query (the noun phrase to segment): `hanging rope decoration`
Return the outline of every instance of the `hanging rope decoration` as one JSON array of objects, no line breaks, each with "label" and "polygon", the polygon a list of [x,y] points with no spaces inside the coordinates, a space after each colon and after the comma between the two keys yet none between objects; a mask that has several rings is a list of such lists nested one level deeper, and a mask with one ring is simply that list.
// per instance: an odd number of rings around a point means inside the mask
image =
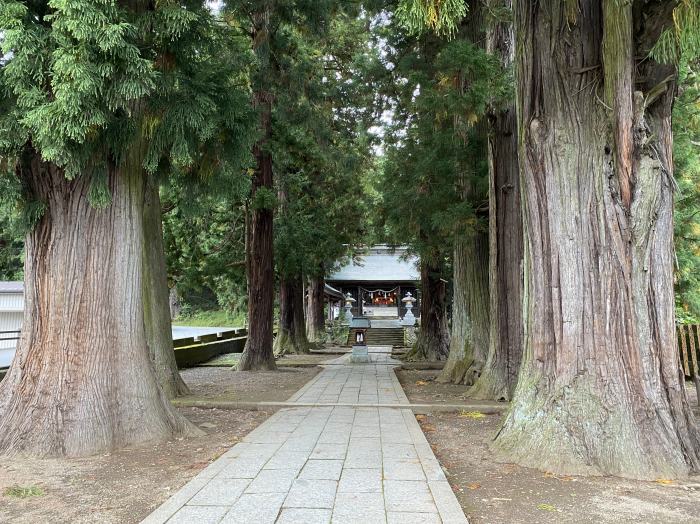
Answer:
[{"label": "hanging rope decoration", "polygon": [[[360,294],[363,304],[367,306],[384,307],[395,307],[398,302],[398,293],[399,287],[387,290],[379,289],[368,290],[364,288],[360,288]],[[367,300],[367,296],[369,296],[369,300]]]},{"label": "hanging rope decoration", "polygon": [[393,293],[398,292],[398,287],[395,288],[390,290],[374,289],[376,290],[368,290],[364,288],[360,288],[360,291],[367,293],[369,293],[372,298],[374,293],[382,293],[386,294],[384,295]]}]

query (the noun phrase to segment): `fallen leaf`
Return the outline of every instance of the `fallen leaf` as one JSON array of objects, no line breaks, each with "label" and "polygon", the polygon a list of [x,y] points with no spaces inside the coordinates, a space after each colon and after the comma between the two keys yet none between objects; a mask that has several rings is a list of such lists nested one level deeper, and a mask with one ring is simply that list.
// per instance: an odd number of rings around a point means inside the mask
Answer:
[{"label": "fallen leaf", "polygon": [[539,509],[544,511],[548,511],[553,512],[557,511],[556,507],[550,504],[540,504],[536,507]]},{"label": "fallen leaf", "polygon": [[656,483],[664,485],[670,485],[674,483],[673,480],[667,479],[659,479],[655,480]]},{"label": "fallen leaf", "polygon": [[462,411],[459,416],[460,417],[466,418],[477,419],[485,418],[486,416],[485,414],[477,411]]},{"label": "fallen leaf", "polygon": [[426,381],[425,381],[420,380],[416,382],[416,385],[420,386],[424,386],[428,384]]},{"label": "fallen leaf", "polygon": [[424,432],[435,432],[436,430],[435,426],[431,424],[427,423],[426,423],[422,425],[422,428]]},{"label": "fallen leaf", "polygon": [[473,482],[475,483],[468,483],[466,487],[471,490],[473,490],[477,489],[481,487],[481,484],[477,482]]},{"label": "fallen leaf", "polygon": [[426,419],[426,415],[418,414],[419,415],[415,415],[415,417],[418,421],[422,421]]}]

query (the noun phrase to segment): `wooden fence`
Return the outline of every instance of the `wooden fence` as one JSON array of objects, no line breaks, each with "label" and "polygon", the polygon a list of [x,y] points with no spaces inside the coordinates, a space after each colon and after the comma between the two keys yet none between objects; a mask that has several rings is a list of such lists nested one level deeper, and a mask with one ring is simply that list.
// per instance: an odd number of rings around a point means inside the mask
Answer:
[{"label": "wooden fence", "polygon": [[681,363],[686,377],[692,377],[700,374],[698,363],[700,359],[698,353],[700,349],[700,325],[696,324],[678,324],[678,336],[681,355]]},{"label": "wooden fence", "polygon": [[700,405],[700,370],[699,366],[700,356],[700,325],[696,324],[679,324],[677,329],[681,356],[681,366],[686,377],[692,378],[695,384],[698,401]]},{"label": "wooden fence", "polygon": [[174,340],[176,361],[179,368],[192,367],[211,359],[222,354],[235,353],[242,353],[247,339],[247,331],[244,327],[218,333]]}]

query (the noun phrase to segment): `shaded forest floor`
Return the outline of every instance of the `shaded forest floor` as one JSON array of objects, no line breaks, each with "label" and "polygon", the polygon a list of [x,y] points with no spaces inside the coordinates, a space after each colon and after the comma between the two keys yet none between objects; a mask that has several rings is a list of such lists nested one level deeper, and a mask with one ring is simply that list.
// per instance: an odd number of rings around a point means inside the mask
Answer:
[{"label": "shaded forest floor", "polygon": [[[640,523],[651,524],[700,523],[700,476],[685,481],[668,483],[632,481],[618,478],[562,477],[510,464],[496,462],[488,447],[499,425],[500,416],[438,412],[417,417],[459,500],[471,524],[552,523]],[[439,371],[399,371],[398,375],[411,402],[456,402],[465,400],[466,387],[461,386],[443,385],[433,382]],[[695,391],[691,388],[691,401],[695,402]]]},{"label": "shaded forest floor", "polygon": [[[205,436],[135,449],[129,449],[106,455],[82,459],[54,460],[3,459],[0,463],[0,522],[17,524],[54,523],[86,523],[125,524],[138,523],[179,489],[200,471],[270,416],[272,412],[239,410],[205,410],[194,408],[184,408],[179,411],[206,432]],[[6,495],[6,490],[12,486],[33,487],[41,490],[39,495],[26,498]]]},{"label": "shaded forest floor", "polygon": [[255,402],[279,402],[286,401],[297,391],[320,371],[321,367],[281,367],[278,371],[260,372],[234,372],[228,367],[199,367],[185,370],[181,373],[183,378],[190,387],[192,395],[182,399],[238,401]]},{"label": "shaded forest floor", "polygon": [[[127,524],[139,522],[211,462],[227,450],[270,416],[273,411],[263,411],[179,408],[177,409],[207,434],[197,438],[176,440],[163,444],[119,451],[111,454],[83,459],[53,460],[3,459],[0,463],[0,523],[33,524],[40,522]],[[232,398],[248,401],[285,401],[316,374],[320,368],[283,368],[280,372],[258,373],[235,372],[227,368],[193,368],[181,372],[194,395],[206,398]],[[7,490],[14,487],[32,488],[33,496],[8,495]]]}]

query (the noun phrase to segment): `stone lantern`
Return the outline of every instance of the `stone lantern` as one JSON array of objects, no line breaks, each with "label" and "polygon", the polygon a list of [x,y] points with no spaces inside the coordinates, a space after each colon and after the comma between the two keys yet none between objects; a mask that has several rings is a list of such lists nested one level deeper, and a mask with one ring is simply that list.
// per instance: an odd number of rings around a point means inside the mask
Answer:
[{"label": "stone lantern", "polygon": [[416,318],[412,312],[412,309],[416,299],[410,292],[407,292],[405,298],[402,299],[402,301],[405,305],[407,311],[402,320],[402,326],[414,326],[416,322]]},{"label": "stone lantern", "polygon": [[344,323],[349,325],[352,321],[353,317],[352,310],[353,305],[356,301],[352,296],[350,292],[348,292],[345,298],[345,314]]},{"label": "stone lantern", "polygon": [[350,360],[354,363],[365,363],[369,362],[367,342],[367,331],[371,326],[370,320],[365,317],[354,317],[350,325],[351,329],[354,333],[354,343],[352,347],[352,354]]}]

